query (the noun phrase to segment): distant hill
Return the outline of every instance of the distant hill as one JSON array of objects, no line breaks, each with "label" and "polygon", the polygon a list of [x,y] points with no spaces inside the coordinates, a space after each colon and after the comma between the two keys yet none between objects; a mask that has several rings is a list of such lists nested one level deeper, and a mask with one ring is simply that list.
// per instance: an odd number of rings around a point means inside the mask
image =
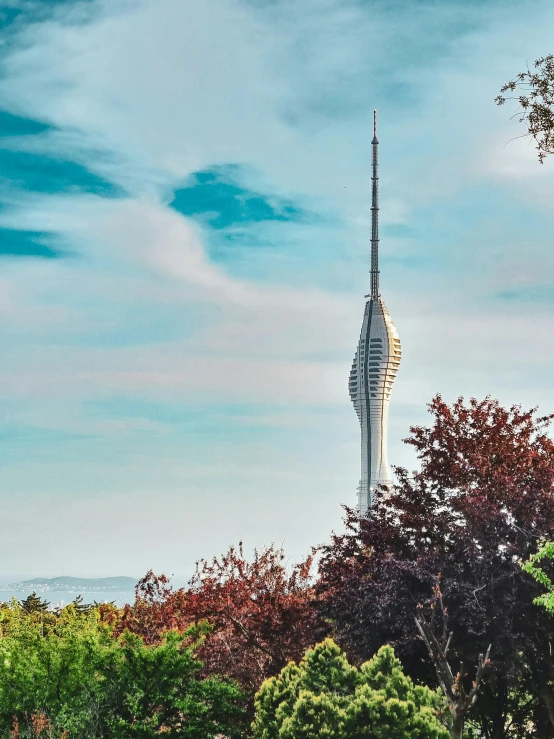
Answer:
[{"label": "distant hill", "polygon": [[65,576],[51,578],[38,578],[0,586],[0,592],[12,591],[19,592],[47,592],[51,591],[90,592],[120,591],[133,591],[137,581],[133,578],[122,576],[117,577],[95,578],[91,579]]}]

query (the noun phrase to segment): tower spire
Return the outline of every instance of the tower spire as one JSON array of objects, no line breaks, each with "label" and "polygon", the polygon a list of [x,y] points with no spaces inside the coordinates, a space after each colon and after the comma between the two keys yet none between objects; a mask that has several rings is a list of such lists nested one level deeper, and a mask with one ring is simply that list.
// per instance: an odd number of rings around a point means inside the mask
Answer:
[{"label": "tower spire", "polygon": [[372,221],[371,244],[371,259],[370,282],[370,298],[379,298],[379,278],[378,255],[379,238],[378,231],[378,143],[376,128],[376,110],[374,110],[374,135],[372,141],[372,203],[371,207]]},{"label": "tower spire", "polygon": [[374,111],[374,132],[372,142],[372,192],[371,211],[372,217],[371,246],[370,294],[365,296],[364,314],[360,336],[349,377],[349,393],[360,423],[361,435],[361,474],[358,492],[358,509],[360,517],[369,517],[374,496],[386,496],[392,485],[392,474],[388,463],[387,446],[389,404],[392,386],[396,376],[401,356],[400,339],[379,292],[378,242],[378,143],[376,127],[376,111]]}]

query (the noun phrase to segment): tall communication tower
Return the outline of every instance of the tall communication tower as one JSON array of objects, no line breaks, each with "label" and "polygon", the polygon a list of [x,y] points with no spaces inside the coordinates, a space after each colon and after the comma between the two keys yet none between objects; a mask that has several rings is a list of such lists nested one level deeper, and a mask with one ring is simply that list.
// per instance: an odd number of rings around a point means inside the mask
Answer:
[{"label": "tall communication tower", "polygon": [[358,489],[358,510],[361,516],[367,516],[376,492],[393,484],[387,456],[388,418],[390,396],[401,358],[401,347],[399,337],[379,292],[379,254],[378,147],[376,114],[374,110],[374,135],[372,141],[372,175],[370,291],[366,298],[362,328],[349,379],[349,393],[360,423],[361,431],[361,477]]}]

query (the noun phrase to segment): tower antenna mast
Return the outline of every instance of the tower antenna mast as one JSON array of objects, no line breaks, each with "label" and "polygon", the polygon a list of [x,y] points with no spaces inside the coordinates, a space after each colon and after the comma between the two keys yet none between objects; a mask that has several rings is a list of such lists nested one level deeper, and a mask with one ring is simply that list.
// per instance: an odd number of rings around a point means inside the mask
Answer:
[{"label": "tower antenna mast", "polygon": [[390,395],[400,362],[401,350],[398,334],[379,291],[379,276],[378,253],[379,245],[378,222],[379,207],[378,200],[378,147],[376,114],[374,110],[374,132],[372,142],[372,170],[370,294],[365,296],[366,300],[360,336],[349,376],[349,394],[360,423],[361,437],[361,474],[358,492],[358,509],[360,517],[369,516],[374,495],[384,495],[387,489],[391,490],[393,481],[387,453],[388,420]]},{"label": "tower antenna mast", "polygon": [[371,210],[372,220],[371,243],[370,295],[371,298],[379,298],[379,277],[378,254],[379,241],[378,226],[378,216],[379,212],[378,199],[378,143],[376,128],[376,110],[374,110],[374,135],[372,141],[372,201]]}]

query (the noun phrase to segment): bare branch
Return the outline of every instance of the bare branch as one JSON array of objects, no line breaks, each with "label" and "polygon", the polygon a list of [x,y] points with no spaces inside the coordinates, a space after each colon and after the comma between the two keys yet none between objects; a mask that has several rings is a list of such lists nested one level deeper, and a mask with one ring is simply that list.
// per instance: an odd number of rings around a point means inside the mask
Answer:
[{"label": "bare branch", "polygon": [[[447,654],[454,633],[448,630],[448,615],[443,600],[438,577],[437,582],[433,590],[433,597],[430,607],[431,616],[427,619],[422,605],[418,606],[418,613],[415,617],[416,626],[427,648],[430,658],[434,665],[440,687],[448,701],[449,708],[452,718],[452,736],[461,739],[464,725],[468,712],[477,700],[479,689],[484,671],[489,663],[491,645],[489,645],[485,656],[479,655],[475,679],[469,692],[465,691],[464,682],[465,674],[463,661],[460,662],[459,670],[454,677],[447,658]],[[435,622],[437,611],[442,615],[442,632],[439,640],[435,633]],[[475,598],[477,590],[472,593]]]}]

